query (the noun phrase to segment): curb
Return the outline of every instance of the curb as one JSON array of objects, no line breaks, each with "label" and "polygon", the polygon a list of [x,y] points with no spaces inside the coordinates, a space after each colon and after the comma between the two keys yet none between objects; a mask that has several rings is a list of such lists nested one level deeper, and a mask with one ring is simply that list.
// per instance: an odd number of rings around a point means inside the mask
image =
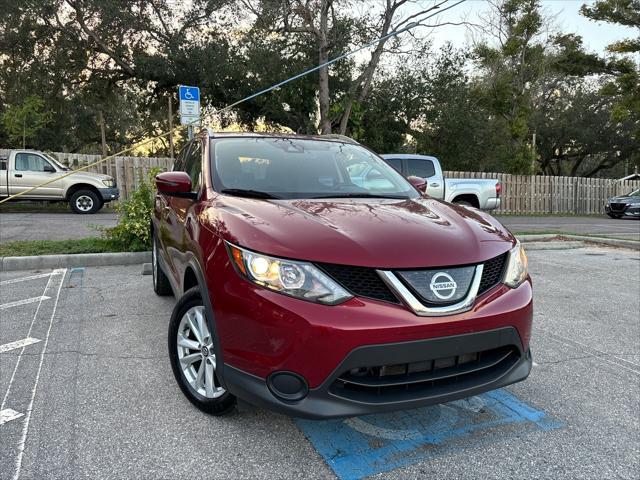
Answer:
[{"label": "curb", "polygon": [[0,258],[0,271],[25,270],[38,270],[52,268],[67,268],[93,266],[104,266],[129,265],[146,263],[151,261],[151,252],[145,252],[96,253],[83,254],[49,255],[18,257],[6,257]]},{"label": "curb", "polygon": [[568,246],[579,242],[600,245],[626,248],[636,250],[640,250],[640,242],[633,240],[618,239],[567,234],[542,234],[538,235],[516,235],[518,239],[524,243],[539,242],[567,242],[567,248],[577,248],[579,244],[572,247]]}]

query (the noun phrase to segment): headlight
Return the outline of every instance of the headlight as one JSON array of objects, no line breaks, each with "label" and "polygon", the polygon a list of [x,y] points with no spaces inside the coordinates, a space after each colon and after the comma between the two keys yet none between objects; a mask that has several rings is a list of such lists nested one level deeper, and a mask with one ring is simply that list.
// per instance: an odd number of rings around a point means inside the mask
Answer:
[{"label": "headlight", "polygon": [[630,207],[640,207],[640,202],[636,202],[634,201],[629,204]]},{"label": "headlight", "polygon": [[271,257],[246,250],[227,243],[231,258],[239,273],[252,282],[256,284],[283,294],[309,301],[330,305],[338,304],[352,297],[346,290],[316,267],[310,263],[293,261]]},{"label": "headlight", "polygon": [[504,278],[504,283],[511,288],[515,288],[525,281],[528,275],[528,260],[524,249],[518,240],[518,242],[515,247],[512,248],[509,253],[508,263]]},{"label": "headlight", "polygon": [[115,186],[115,182],[114,179],[106,179],[101,182],[107,187],[112,188]]}]

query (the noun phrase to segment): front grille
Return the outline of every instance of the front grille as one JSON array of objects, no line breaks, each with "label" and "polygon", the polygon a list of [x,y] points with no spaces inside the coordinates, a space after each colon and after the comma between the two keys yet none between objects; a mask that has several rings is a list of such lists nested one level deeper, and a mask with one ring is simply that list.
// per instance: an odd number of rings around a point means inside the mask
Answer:
[{"label": "front grille", "polygon": [[506,374],[520,359],[519,349],[512,345],[487,350],[416,362],[388,365],[366,366],[351,369],[343,373],[332,383],[330,390],[335,395],[352,400],[372,403],[405,400],[415,398],[434,397],[492,382]]},{"label": "front grille", "polygon": [[621,203],[611,203],[610,205],[610,209],[613,210],[618,211],[622,211],[625,209],[626,205],[627,204]]},{"label": "front grille", "polygon": [[355,295],[395,303],[399,303],[395,295],[393,294],[373,268],[361,267],[333,264],[318,264],[317,266],[323,270],[344,287]]},{"label": "front grille", "polygon": [[492,288],[496,285],[501,282],[508,254],[506,253],[489,260],[484,263],[483,272],[478,292],[478,296]]}]

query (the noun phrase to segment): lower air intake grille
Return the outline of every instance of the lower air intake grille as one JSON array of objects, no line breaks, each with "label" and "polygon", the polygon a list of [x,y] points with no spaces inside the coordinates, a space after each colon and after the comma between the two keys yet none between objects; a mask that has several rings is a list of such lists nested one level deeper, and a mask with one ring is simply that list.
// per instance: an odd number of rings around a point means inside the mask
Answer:
[{"label": "lower air intake grille", "polygon": [[478,352],[466,353],[455,356],[425,360],[417,362],[388,365],[367,366],[351,369],[341,374],[333,383],[330,388],[334,395],[357,401],[376,403],[381,402],[409,400],[413,398],[433,397],[494,381],[506,374],[520,358],[519,350],[514,346],[505,346]]},{"label": "lower air intake grille", "polygon": [[355,295],[394,303],[399,303],[397,299],[373,268],[360,267],[332,264],[318,264],[317,266],[323,270],[344,287]]}]

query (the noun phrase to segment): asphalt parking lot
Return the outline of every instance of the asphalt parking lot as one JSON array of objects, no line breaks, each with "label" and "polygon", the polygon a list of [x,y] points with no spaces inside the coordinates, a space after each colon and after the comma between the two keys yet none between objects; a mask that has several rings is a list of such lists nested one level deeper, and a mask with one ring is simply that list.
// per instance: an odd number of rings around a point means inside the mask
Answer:
[{"label": "asphalt parking lot", "polygon": [[141,276],[139,267],[106,267],[40,272],[0,272],[0,478],[65,478],[357,478],[371,475],[376,478],[549,478],[584,479],[636,478],[640,469],[640,261],[639,252],[588,247],[569,250],[536,250],[529,253],[536,299],[533,341],[534,369],[527,381],[462,402],[391,414],[318,422],[297,420],[243,404],[230,417],[216,418],[199,413],[182,395],[173,378],[167,356],[166,331],[173,300],[153,295],[150,276]]}]

